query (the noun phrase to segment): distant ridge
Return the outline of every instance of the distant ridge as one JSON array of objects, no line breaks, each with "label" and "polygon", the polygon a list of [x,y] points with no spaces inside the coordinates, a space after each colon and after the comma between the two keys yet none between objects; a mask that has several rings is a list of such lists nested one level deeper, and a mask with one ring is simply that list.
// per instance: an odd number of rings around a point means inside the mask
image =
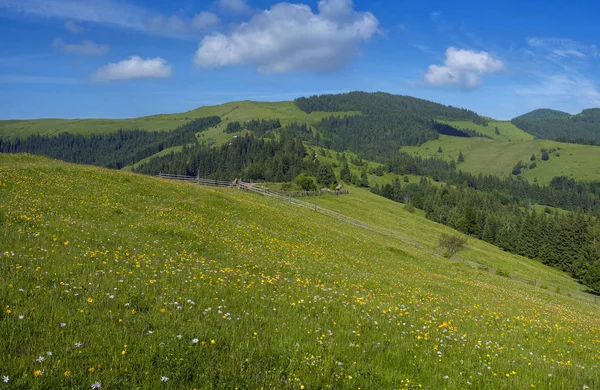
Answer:
[{"label": "distant ridge", "polygon": [[515,118],[511,121],[514,125],[533,135],[537,138],[585,144],[596,144],[600,143],[600,108],[587,109],[576,115],[571,115],[565,112],[548,109],[538,109]]},{"label": "distant ridge", "polygon": [[514,120],[537,120],[552,119],[567,118],[571,116],[569,113],[561,111],[545,108],[541,109],[537,109],[530,112],[522,115],[513,119]]}]

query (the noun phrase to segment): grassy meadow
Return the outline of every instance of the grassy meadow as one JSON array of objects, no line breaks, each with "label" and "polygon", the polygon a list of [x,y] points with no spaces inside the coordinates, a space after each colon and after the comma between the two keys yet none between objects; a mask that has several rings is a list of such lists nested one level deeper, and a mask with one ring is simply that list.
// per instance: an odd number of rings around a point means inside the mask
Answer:
[{"label": "grassy meadow", "polygon": [[[211,388],[346,389],[600,389],[600,306],[447,260],[400,241],[337,222],[308,209],[291,208],[281,201],[233,189],[215,189],[91,167],[78,166],[25,155],[0,155],[0,351],[0,388],[82,388],[207,389]],[[400,204],[369,198],[370,193],[353,189],[350,196],[313,198],[315,202],[371,223],[400,230],[431,246],[443,228],[404,211]],[[539,264],[519,259],[472,240],[468,252],[484,261],[505,262],[516,272],[536,273],[541,278],[560,277]],[[562,280],[564,288],[577,289],[572,281]]]},{"label": "grassy meadow", "polygon": [[[465,138],[440,135],[439,139],[430,141],[418,147],[402,147],[401,150],[417,155],[428,157],[436,157],[457,161],[460,151],[466,160],[458,165],[458,169],[473,173],[491,174],[499,176],[508,176],[519,161],[523,161],[528,168],[531,163],[530,159],[532,154],[536,155],[536,167],[532,169],[525,169],[521,176],[530,181],[536,180],[541,183],[549,183],[554,176],[565,176],[580,180],[600,180],[600,164],[590,163],[597,160],[600,152],[600,147],[584,145],[562,143],[546,140],[535,139],[530,135],[520,130],[509,122],[492,122],[486,127],[480,126],[467,122],[446,122],[460,128],[469,128],[486,134],[496,139],[476,138]],[[557,150],[550,155],[549,161],[541,161],[541,148]],[[499,136],[494,134],[496,125],[500,132]],[[442,153],[438,152],[438,147],[442,147]]]}]

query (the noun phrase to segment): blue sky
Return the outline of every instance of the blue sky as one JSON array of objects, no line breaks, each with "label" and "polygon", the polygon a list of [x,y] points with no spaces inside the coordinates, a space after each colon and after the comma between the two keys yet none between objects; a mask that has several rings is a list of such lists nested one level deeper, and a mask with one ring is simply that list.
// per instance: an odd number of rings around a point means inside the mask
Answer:
[{"label": "blue sky", "polygon": [[484,1],[292,0],[288,3],[264,0],[152,1],[130,0],[0,0],[0,119],[22,119],[44,117],[88,118],[93,117],[119,118],[184,111],[201,106],[248,99],[269,101],[290,100],[299,96],[356,90],[379,91],[409,95],[470,109],[494,118],[509,119],[532,109],[546,107],[576,113],[585,108],[600,107],[600,30],[596,20],[600,7],[594,1]]}]

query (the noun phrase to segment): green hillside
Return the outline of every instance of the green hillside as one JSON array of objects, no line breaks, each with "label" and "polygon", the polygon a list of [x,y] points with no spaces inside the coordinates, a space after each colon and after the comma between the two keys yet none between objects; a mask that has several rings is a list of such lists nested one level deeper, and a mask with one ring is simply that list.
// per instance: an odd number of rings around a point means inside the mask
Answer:
[{"label": "green hillside", "polygon": [[[548,183],[554,176],[566,176],[581,180],[600,180],[600,164],[594,163],[599,157],[600,147],[596,146],[563,143],[545,140],[535,139],[530,135],[518,129],[511,122],[492,122],[486,127],[480,126],[466,122],[445,122],[459,128],[468,128],[488,134],[496,139],[451,137],[441,135],[439,139],[431,141],[417,147],[406,146],[400,149],[415,155],[430,157],[440,157],[450,161],[457,161],[459,152],[463,153],[465,161],[458,165],[458,169],[474,173],[491,174],[501,176],[509,176],[518,162],[522,161],[528,166],[532,163],[531,159],[532,153],[536,155],[536,167],[532,169],[525,169],[521,176],[530,181],[536,180],[541,183]],[[553,150],[548,161],[541,161],[541,149]],[[499,129],[500,135],[494,135],[495,126]],[[442,152],[437,152],[441,146]]]},{"label": "green hillside", "polygon": [[26,137],[32,134],[57,134],[65,131],[82,134],[97,134],[114,132],[121,129],[171,130],[195,118],[214,116],[220,116],[224,122],[213,133],[207,134],[207,137],[219,137],[229,121],[242,121],[259,118],[279,118],[284,125],[295,121],[313,123],[325,117],[336,113],[315,112],[308,114],[302,111],[292,102],[278,102],[274,103],[262,102],[240,101],[214,106],[208,106],[177,114],[162,114],[137,118],[125,119],[54,119],[18,120],[0,121],[0,137]]},{"label": "green hillside", "polygon": [[[534,137],[517,127],[509,121],[500,121],[490,120],[486,126],[481,125],[468,121],[458,121],[438,120],[438,122],[445,123],[457,128],[473,130],[492,138],[493,139],[506,142],[515,142],[528,141],[534,139]],[[498,129],[498,134],[496,133],[496,129]]]},{"label": "green hillside", "polygon": [[315,202],[415,238],[414,244],[371,232],[277,200],[238,190],[205,188],[122,172],[63,163],[24,155],[0,155],[0,294],[3,304],[0,320],[1,375],[9,377],[11,388],[90,388],[94,383],[106,388],[193,388],[370,389],[517,388],[555,389],[600,388],[599,366],[600,322],[597,306],[580,298],[579,285],[536,262],[509,255],[471,238],[465,257],[516,273],[540,278],[536,287],[430,253],[439,233],[450,230],[404,211],[402,206],[353,188],[350,196],[314,198]]}]

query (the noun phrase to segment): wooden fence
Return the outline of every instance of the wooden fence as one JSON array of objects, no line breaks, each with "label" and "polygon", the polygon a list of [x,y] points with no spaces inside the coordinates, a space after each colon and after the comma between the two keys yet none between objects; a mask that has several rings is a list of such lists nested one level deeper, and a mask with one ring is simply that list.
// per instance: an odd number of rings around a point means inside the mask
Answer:
[{"label": "wooden fence", "polygon": [[349,190],[320,190],[316,191],[300,191],[282,192],[280,193],[286,196],[296,197],[300,197],[319,196],[324,194],[331,195],[344,195],[349,194]]},{"label": "wooden fence", "polygon": [[191,176],[178,175],[174,175],[159,173],[158,177],[164,179],[182,181],[190,182],[195,183],[200,185],[218,187],[232,187],[232,183],[227,181],[222,181],[207,179]]}]

